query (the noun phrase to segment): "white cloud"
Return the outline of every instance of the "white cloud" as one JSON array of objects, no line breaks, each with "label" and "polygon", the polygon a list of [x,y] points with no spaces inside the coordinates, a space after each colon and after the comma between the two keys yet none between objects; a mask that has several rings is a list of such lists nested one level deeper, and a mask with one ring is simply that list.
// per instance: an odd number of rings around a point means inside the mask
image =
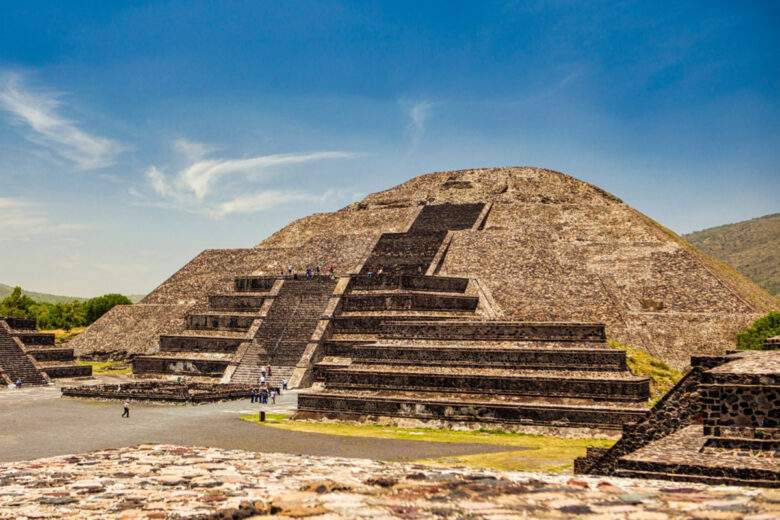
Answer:
[{"label": "white cloud", "polygon": [[428,101],[423,100],[414,102],[402,101],[401,105],[408,119],[407,129],[412,146],[417,146],[422,138],[425,132],[426,125],[431,115],[434,104]]},{"label": "white cloud", "polygon": [[18,74],[7,74],[0,88],[0,107],[11,115],[15,122],[28,126],[31,131],[27,136],[29,140],[52,151],[58,155],[74,163],[79,169],[88,170],[103,168],[112,165],[116,156],[124,148],[118,143],[110,139],[90,134],[80,129],[76,124],[59,114],[62,105],[57,94],[31,91],[24,86]]},{"label": "white cloud", "polygon": [[45,235],[52,235],[56,234],[62,238],[63,234],[84,229],[83,225],[75,224],[53,223],[38,206],[21,199],[5,197],[0,197],[0,238],[0,242],[14,240],[33,240]]},{"label": "white cloud", "polygon": [[[276,173],[276,168],[289,165],[357,157],[354,153],[339,151],[326,151],[292,154],[275,154],[236,159],[207,157],[217,149],[209,146],[184,139],[177,139],[173,144],[174,151],[192,162],[173,174],[167,174],[160,168],[154,165],[147,168],[144,175],[157,200],[147,201],[152,205],[202,213],[214,218],[220,218],[228,214],[261,211],[288,202],[306,200],[322,200],[327,194],[314,195],[295,191],[275,190],[261,190],[249,195],[243,193],[247,186],[266,180]],[[216,183],[226,177],[240,178],[242,193],[230,193],[229,183]],[[132,194],[138,198],[144,198],[136,189]]]},{"label": "white cloud", "polygon": [[217,204],[214,208],[209,211],[209,215],[215,218],[220,218],[226,215],[234,213],[251,213],[266,210],[282,204],[297,201],[314,201],[319,200],[323,197],[310,194],[297,192],[283,191],[267,190],[248,195],[238,196],[230,200]]}]

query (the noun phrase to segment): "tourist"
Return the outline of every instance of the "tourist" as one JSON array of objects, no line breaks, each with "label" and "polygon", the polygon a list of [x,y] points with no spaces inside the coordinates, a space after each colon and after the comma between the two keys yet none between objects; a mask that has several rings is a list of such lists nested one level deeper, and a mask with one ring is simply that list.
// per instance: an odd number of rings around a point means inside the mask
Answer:
[{"label": "tourist", "polygon": [[316,275],[318,278],[321,277],[321,266],[318,264],[317,263],[316,270]]},{"label": "tourist", "polygon": [[312,277],[312,269],[310,265],[306,267],[306,275],[307,279],[311,279]]},{"label": "tourist", "polygon": [[272,367],[269,363],[266,368],[267,370],[267,376],[270,378],[272,375]]},{"label": "tourist", "polygon": [[289,264],[288,267],[288,274],[291,278],[293,274],[293,268],[292,264]]},{"label": "tourist", "polygon": [[130,404],[128,400],[125,400],[123,404],[123,411],[122,418],[129,418],[130,416]]},{"label": "tourist", "polygon": [[383,267],[380,265],[377,272],[377,276],[382,275],[383,273]]},{"label": "tourist", "polygon": [[268,402],[268,389],[264,387],[262,387],[260,392],[261,398],[261,403],[263,404],[267,404]]},{"label": "tourist", "polygon": [[288,384],[286,379],[283,379],[282,382],[282,389],[286,391],[287,390],[287,386]]},{"label": "tourist", "polygon": [[18,378],[15,383],[15,385],[17,389],[22,387],[22,380],[19,378]]},{"label": "tourist", "polygon": [[266,368],[266,366],[262,366],[261,369],[261,376],[265,377],[267,373]]},{"label": "tourist", "polygon": [[276,401],[276,390],[271,388],[270,395],[272,403],[273,404],[275,405]]},{"label": "tourist", "polygon": [[260,376],[260,383],[261,387],[266,385],[266,378],[264,374]]},{"label": "tourist", "polygon": [[255,403],[256,401],[256,397],[257,393],[255,389],[256,388],[252,388],[250,394],[251,403]]},{"label": "tourist", "polygon": [[335,267],[332,263],[329,268],[329,274],[331,278],[331,279],[335,279]]}]

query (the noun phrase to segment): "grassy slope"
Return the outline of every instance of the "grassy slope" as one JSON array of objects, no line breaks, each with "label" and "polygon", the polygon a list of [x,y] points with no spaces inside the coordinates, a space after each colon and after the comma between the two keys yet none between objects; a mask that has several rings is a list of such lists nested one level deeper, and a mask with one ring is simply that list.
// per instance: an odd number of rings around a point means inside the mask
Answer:
[{"label": "grassy slope", "polygon": [[684,238],[638,211],[632,210],[639,217],[662,233],[676,242],[684,249],[690,252],[699,262],[716,275],[719,279],[744,300],[756,308],[757,312],[767,312],[780,309],[780,299],[770,294],[740,273],[732,266],[705,253],[698,249]]},{"label": "grassy slope", "polygon": [[752,280],[775,296],[780,296],[780,213],[777,213],[745,221],[711,228],[685,235],[686,239],[702,251],[735,267],[738,271]]},{"label": "grassy slope", "polygon": [[[323,422],[295,421],[282,414],[267,414],[265,426],[294,431],[299,431],[351,437],[370,437],[375,438],[408,440],[424,442],[472,443],[505,446],[508,450],[493,453],[425,459],[416,462],[434,465],[452,466],[456,465],[518,471],[564,472],[570,469],[574,458],[584,455],[587,446],[610,447],[615,441],[604,439],[574,439],[548,436],[492,431],[463,431],[443,429],[419,428],[404,428],[382,425],[339,422]],[[259,424],[257,414],[241,416],[243,420]]]},{"label": "grassy slope", "polygon": [[651,404],[653,404],[670,390],[683,376],[683,372],[670,367],[660,359],[653,356],[642,350],[618,342],[614,340],[609,340],[609,346],[617,349],[626,351],[627,355],[627,364],[632,375],[650,377]]}]

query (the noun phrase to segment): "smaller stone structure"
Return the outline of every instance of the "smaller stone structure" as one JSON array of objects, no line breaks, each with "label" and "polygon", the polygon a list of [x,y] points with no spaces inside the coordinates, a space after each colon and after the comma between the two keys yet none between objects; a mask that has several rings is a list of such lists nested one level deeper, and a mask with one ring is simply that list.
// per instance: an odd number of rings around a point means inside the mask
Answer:
[{"label": "smaller stone structure", "polygon": [[0,383],[9,384],[21,381],[23,385],[47,385],[50,378],[85,377],[92,376],[92,366],[75,364],[73,348],[56,346],[54,334],[37,332],[35,319],[9,317],[0,317]]},{"label": "smaller stone structure", "polygon": [[199,383],[179,383],[164,381],[145,381],[120,384],[88,385],[62,388],[62,396],[107,399],[123,399],[149,401],[200,403],[234,399],[242,399],[250,396],[251,388],[246,385]]},{"label": "smaller stone structure", "polygon": [[716,483],[780,487],[780,467],[776,459],[780,446],[780,352],[748,351],[717,357],[700,357],[691,359],[692,370],[655,406],[645,420],[624,425],[622,438],[611,449],[589,449],[586,457],[575,460],[575,472],[582,473]]}]

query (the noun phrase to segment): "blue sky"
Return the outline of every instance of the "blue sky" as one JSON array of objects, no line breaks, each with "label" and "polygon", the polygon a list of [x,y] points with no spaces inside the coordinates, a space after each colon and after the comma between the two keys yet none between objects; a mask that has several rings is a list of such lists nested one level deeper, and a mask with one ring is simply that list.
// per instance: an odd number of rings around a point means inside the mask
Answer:
[{"label": "blue sky", "polygon": [[150,290],[204,248],[249,247],[298,216],[337,209],[358,198],[429,171],[503,165],[535,165],[560,170],[601,186],[680,233],[780,211],[780,4],[769,2],[486,2],[40,2],[27,0],[0,4],[0,280],[34,290],[88,296],[108,292],[142,293]]}]

